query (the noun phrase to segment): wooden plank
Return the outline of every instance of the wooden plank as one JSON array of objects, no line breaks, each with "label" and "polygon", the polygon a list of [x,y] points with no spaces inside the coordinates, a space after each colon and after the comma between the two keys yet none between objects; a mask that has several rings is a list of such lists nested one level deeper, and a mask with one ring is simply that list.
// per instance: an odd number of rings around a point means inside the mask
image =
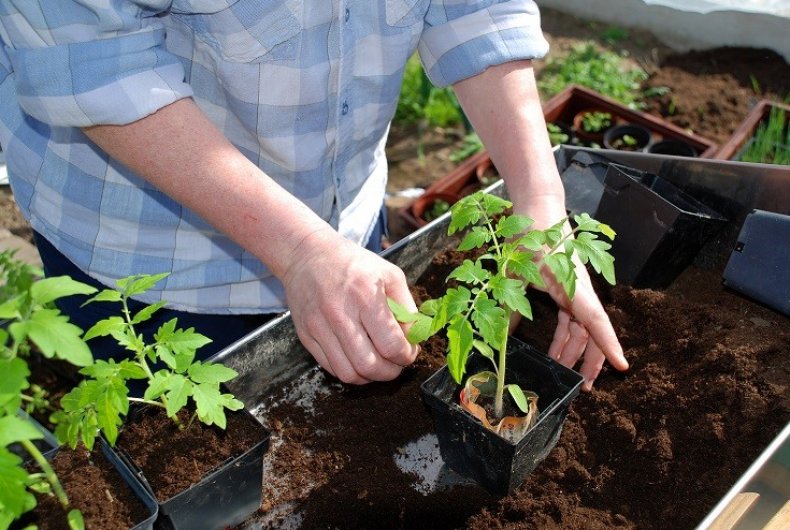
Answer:
[{"label": "wooden plank", "polygon": [[735,526],[753,507],[759,498],[759,494],[752,492],[743,492],[734,497],[719,516],[713,521],[708,530],[732,530]]},{"label": "wooden plank", "polygon": [[790,500],[788,500],[776,514],[771,519],[763,529],[764,530],[787,530],[790,526]]}]

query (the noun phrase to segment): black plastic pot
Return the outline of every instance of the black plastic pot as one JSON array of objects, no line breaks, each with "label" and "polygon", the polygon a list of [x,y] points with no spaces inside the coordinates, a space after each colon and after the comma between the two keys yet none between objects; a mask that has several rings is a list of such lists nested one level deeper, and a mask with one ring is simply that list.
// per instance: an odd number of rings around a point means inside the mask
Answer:
[{"label": "black plastic pot", "polygon": [[654,154],[668,155],[688,157],[697,157],[698,155],[697,151],[688,143],[678,140],[662,140],[648,145],[647,152]]},{"label": "black plastic pot", "polygon": [[[605,132],[603,138],[605,148],[626,151],[645,151],[651,140],[651,134],[649,130],[641,126],[633,124],[623,124],[612,127]],[[633,145],[627,145],[623,143],[623,138],[627,136],[632,138],[637,142]]]},{"label": "black plastic pot", "polygon": [[[563,366],[512,336],[509,340],[507,367],[508,383],[515,383],[538,394],[539,417],[535,425],[516,443],[510,442],[484,427],[480,422],[459,405],[460,386],[455,383],[446,365],[422,384],[421,389],[423,400],[432,415],[442,458],[447,466],[460,475],[472,479],[492,493],[498,495],[507,495],[522,483],[525,477],[538,466],[556,444],[571,401],[578,395],[583,378],[580,374]],[[490,367],[490,361],[476,354],[470,358],[466,373],[473,374]]]},{"label": "black plastic pot", "polygon": [[692,262],[704,244],[719,231],[726,221],[721,215],[667,181],[654,174],[640,171],[617,164],[611,164],[606,172],[604,192],[595,215],[596,219],[610,225],[617,234],[610,253],[615,257],[615,270],[618,283],[643,288],[665,288]]},{"label": "black plastic pot", "polygon": [[[160,499],[147,480],[144,473],[124,450],[116,447],[116,451],[120,457],[134,472],[140,482],[157,501],[159,512],[158,527],[176,530],[190,530],[198,528],[202,530],[220,530],[238,525],[260,508],[262,498],[263,476],[263,457],[269,446],[269,433],[261,426],[262,437],[260,441],[243,454],[222,464],[205,476],[196,484],[167,499]],[[249,421],[260,424],[246,409],[229,414],[243,414],[249,417]]]},{"label": "black plastic pot", "polygon": [[746,218],[739,234],[735,248],[731,254],[723,275],[725,286],[758,301],[790,317],[790,239],[790,216],[761,210],[753,210]]}]

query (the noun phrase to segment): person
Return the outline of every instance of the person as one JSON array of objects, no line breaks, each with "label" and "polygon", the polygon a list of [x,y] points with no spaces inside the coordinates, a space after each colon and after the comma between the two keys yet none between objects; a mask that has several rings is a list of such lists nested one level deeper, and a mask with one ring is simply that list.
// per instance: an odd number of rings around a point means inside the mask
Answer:
[{"label": "person", "polygon": [[[138,298],[140,304],[168,301],[160,321],[178,315],[180,325],[211,326],[215,349],[231,343],[275,313],[290,310],[300,341],[326,371],[349,384],[391,380],[418,355],[387,307],[387,296],[416,311],[402,270],[362,246],[379,230],[386,180],[385,144],[407,59],[418,49],[428,76],[436,86],[451,86],[505,181],[515,211],[529,215],[542,228],[565,216],[564,193],[548,140],[531,62],[547,53],[537,6],[532,0],[136,0],[34,0],[0,3],[0,81],[0,137],[15,198],[35,231],[47,275],[69,272],[103,287],[132,274],[170,273],[156,288]],[[580,364],[588,390],[606,359],[619,370],[628,368],[622,349],[585,270],[571,302],[556,288],[548,289],[561,308],[550,354],[568,366]],[[102,316],[102,310],[76,304],[66,310],[83,329]]]}]

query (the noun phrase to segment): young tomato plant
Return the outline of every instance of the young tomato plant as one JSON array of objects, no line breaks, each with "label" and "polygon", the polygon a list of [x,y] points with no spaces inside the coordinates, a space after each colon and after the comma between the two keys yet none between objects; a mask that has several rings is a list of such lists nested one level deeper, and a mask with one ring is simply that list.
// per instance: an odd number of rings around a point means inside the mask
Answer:
[{"label": "young tomato plant", "polygon": [[464,198],[452,207],[448,234],[467,230],[458,247],[461,252],[480,248],[484,251],[476,260],[467,259],[448,275],[447,281],[454,280],[457,286],[448,288],[442,297],[424,302],[417,313],[410,313],[391,299],[390,306],[398,321],[412,323],[407,335],[410,342],[419,343],[445,328],[448,342],[447,363],[450,374],[458,384],[464,384],[468,356],[475,350],[491,361],[493,372],[483,372],[468,376],[461,396],[478,393],[485,387],[493,387],[495,420],[500,423],[504,416],[504,396],[506,390],[519,410],[530,418],[537,419],[535,394],[506,381],[508,330],[511,315],[516,312],[532,320],[532,310],[526,291],[531,286],[542,288],[546,286],[540,269],[546,266],[570,299],[574,296],[577,277],[574,255],[583,264],[588,264],[611,284],[615,284],[614,259],[608,252],[612,245],[597,237],[600,233],[613,240],[615,234],[610,227],[582,214],[573,217],[575,228],[566,230],[567,218],[544,230],[528,230],[533,221],[524,215],[504,214],[512,205],[509,201],[484,192],[478,192]]},{"label": "young tomato plant", "polygon": [[[44,434],[26,417],[19,412],[24,409],[31,413],[36,406],[48,404],[42,391],[31,392],[28,361],[30,354],[35,350],[46,358],[65,360],[77,366],[88,366],[93,360],[90,350],[81,337],[83,331],[68,321],[53,304],[58,298],[78,294],[92,294],[96,289],[64,276],[42,279],[42,270],[15,259],[13,251],[0,252],[0,318],[3,322],[0,332],[0,406],[0,475],[2,482],[0,489],[0,529],[8,528],[13,521],[34,508],[37,503],[34,493],[55,495],[66,513],[69,528],[80,529],[84,527],[83,517],[79,510],[71,508],[68,498],[59,479],[35,442],[44,438]],[[29,472],[20,456],[11,449],[12,445],[21,448],[37,464],[41,471],[33,473]]]},{"label": "young tomato plant", "polygon": [[[81,440],[90,449],[100,431],[111,445],[115,444],[121,426],[133,401],[163,408],[168,416],[182,428],[187,427],[179,422],[176,414],[188,405],[191,398],[195,410],[189,423],[196,418],[207,425],[216,425],[222,429],[226,427],[225,410],[235,411],[243,408],[243,403],[230,394],[221,392],[220,385],[236,377],[237,372],[220,364],[204,362],[195,359],[197,349],[211,341],[193,328],[177,329],[177,319],[172,319],[159,327],[152,341],[147,341],[134,327],[150,319],[166,302],[159,302],[145,307],[133,315],[127,303],[131,297],[146,292],[168,274],[130,276],[117,282],[118,290],[104,289],[87,302],[116,302],[121,304],[121,316],[111,316],[97,323],[85,333],[85,339],[102,336],[111,336],[131,353],[130,358],[121,360],[98,360],[80,371],[86,378],[61,400],[63,411],[56,417],[58,424],[55,433],[59,440],[73,447]],[[145,390],[141,398],[130,396],[129,380],[144,380]]]}]

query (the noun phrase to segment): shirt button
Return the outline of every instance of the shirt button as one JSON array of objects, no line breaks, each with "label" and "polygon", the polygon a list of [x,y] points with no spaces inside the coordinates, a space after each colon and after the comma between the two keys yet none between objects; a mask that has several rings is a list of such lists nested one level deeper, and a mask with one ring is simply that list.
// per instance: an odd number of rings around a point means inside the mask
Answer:
[{"label": "shirt button", "polygon": [[346,115],[348,113],[349,109],[347,102],[344,102],[342,106],[342,110],[341,111],[343,115]]},{"label": "shirt button", "polygon": [[348,21],[350,17],[350,11],[349,9],[345,9],[344,16],[345,21],[348,22]]}]

